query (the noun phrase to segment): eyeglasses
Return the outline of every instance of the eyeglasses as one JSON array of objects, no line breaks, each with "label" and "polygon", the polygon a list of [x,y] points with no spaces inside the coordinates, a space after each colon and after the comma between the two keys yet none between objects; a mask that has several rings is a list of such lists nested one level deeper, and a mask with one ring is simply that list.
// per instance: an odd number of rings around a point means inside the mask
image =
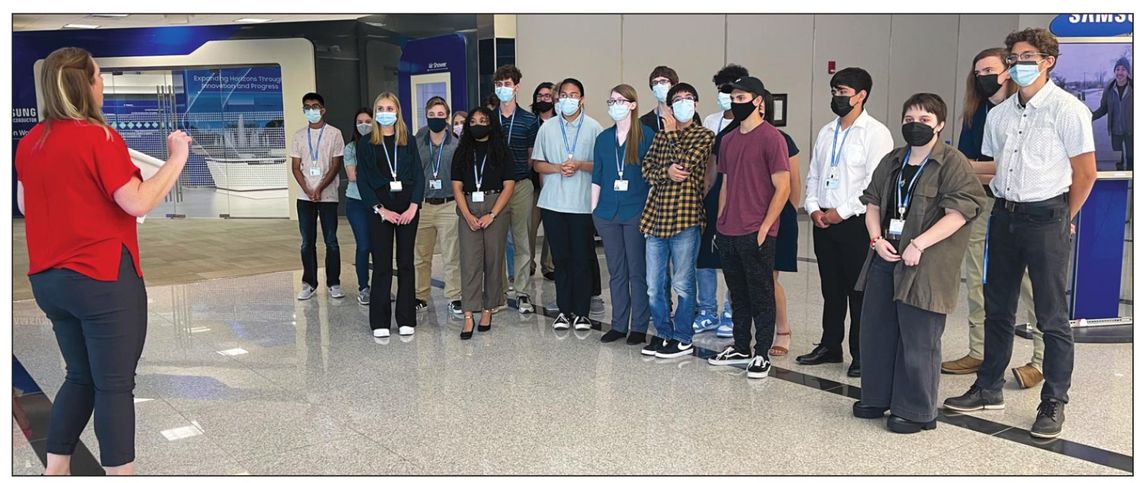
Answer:
[{"label": "eyeglasses", "polygon": [[549,94],[539,94],[536,99],[543,100],[548,100],[548,101],[553,99],[552,95],[548,93]]},{"label": "eyeglasses", "polygon": [[607,106],[612,106],[616,104],[627,104],[631,102],[629,100],[622,98],[618,99],[609,99],[605,102]]},{"label": "eyeglasses", "polygon": [[575,99],[580,99],[581,95],[577,93],[569,93],[571,94],[564,93],[560,93],[558,97],[560,99],[564,99],[568,98]]},{"label": "eyeglasses", "polygon": [[1027,62],[1035,61],[1034,57],[1039,57],[1044,58],[1050,56],[1050,54],[1042,53],[1040,52],[1029,51],[1018,54],[1011,54],[1006,59],[1007,64],[1014,64],[1020,61]]},{"label": "eyeglasses", "polygon": [[695,103],[695,99],[691,96],[687,96],[683,97],[677,97],[673,99],[672,100],[673,103],[689,100],[687,101],[694,101]]},{"label": "eyeglasses", "polygon": [[659,79],[651,81],[651,86],[662,85],[667,85],[671,84],[671,81],[667,79]]}]

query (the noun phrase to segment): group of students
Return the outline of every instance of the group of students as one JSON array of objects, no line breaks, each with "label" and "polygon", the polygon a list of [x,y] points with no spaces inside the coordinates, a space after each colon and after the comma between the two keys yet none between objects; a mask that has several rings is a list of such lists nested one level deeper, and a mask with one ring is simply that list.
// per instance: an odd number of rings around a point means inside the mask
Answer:
[{"label": "group of students", "polygon": [[[529,297],[536,208],[546,228],[558,308],[554,330],[591,330],[591,297],[600,292],[594,234],[600,234],[609,272],[613,322],[600,341],[644,345],[640,353],[666,359],[693,355],[693,334],[710,330],[734,340],[707,362],[743,366],[749,378],[767,377],[772,357],[787,355],[791,334],[779,271],[796,271],[798,198],[810,217],[824,303],[822,339],[814,350],[795,359],[799,365],[842,363],[845,334],[852,359],[846,374],[863,379],[863,397],[852,409],[857,417],[879,417],[890,410],[889,429],[905,433],[935,427],[939,373],[980,373],[968,394],[945,401],[948,409],[968,411],[1001,407],[1002,375],[1010,355],[1019,286],[1035,306],[1035,359],[1012,373],[1022,388],[1045,382],[1034,436],[1053,437],[1060,433],[1072,365],[1072,337],[1065,315],[1064,284],[1071,220],[1089,194],[1095,174],[1090,110],[1048,79],[1059,52],[1055,37],[1041,29],[1011,33],[1004,46],[979,53],[969,74],[962,133],[957,150],[941,140],[949,110],[940,95],[918,92],[903,104],[900,148],[887,127],[864,109],[873,87],[870,74],[856,66],[842,69],[830,79],[832,120],[819,129],[801,194],[798,149],[793,139],[766,120],[772,96],[760,80],[732,63],[713,75],[719,111],[700,121],[698,91],[665,65],[654,69],[647,80],[655,101],[644,115],[637,89],[624,83],[610,89],[607,100],[608,129],[585,112],[585,86],[575,78],[540,85],[533,95],[538,116],[516,104],[522,72],[508,64],[494,73],[496,105],[453,114],[442,98],[427,101],[427,127],[410,136],[396,96],[386,92],[356,114],[356,130],[346,147],[335,128],[324,139],[323,103],[316,93],[304,97],[310,125],[294,138],[294,172],[309,200],[299,200],[306,282],[299,299],[311,297],[315,286],[315,215],[335,217],[335,208],[315,208],[334,189],[341,155],[351,180],[349,214],[357,240],[361,303],[368,303],[369,287],[386,294],[391,289],[393,237],[398,277],[395,318],[402,336],[414,333],[416,307],[426,308],[434,245],[441,242],[450,310],[465,315],[461,338],[489,329],[494,310],[506,304],[506,278],[512,278],[520,313],[534,312]],[[957,299],[959,268],[967,254],[971,350],[965,358],[941,363],[941,334]],[[391,305],[383,302],[369,309],[374,337],[389,337]],[[722,270],[729,296],[717,316],[717,271]],[[338,298],[336,254],[330,249],[330,294]],[[514,268],[505,271],[508,238],[513,238]],[[367,284],[368,252],[377,266]]]}]

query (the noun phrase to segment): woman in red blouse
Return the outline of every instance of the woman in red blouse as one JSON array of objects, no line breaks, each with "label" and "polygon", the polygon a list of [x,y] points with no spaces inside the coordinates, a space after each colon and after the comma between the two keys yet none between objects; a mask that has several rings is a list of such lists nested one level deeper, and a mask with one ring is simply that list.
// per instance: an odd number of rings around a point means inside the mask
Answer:
[{"label": "woman in red blouse", "polygon": [[139,262],[136,217],[144,216],[160,202],[174,185],[187,159],[191,138],[179,130],[167,137],[170,159],[150,180],[142,181],[139,169],[131,162],[125,142],[102,118],[103,83],[98,66],[87,50],[63,47],[46,57],[41,73],[43,120],[20,141],[16,153],[18,205],[24,216],[30,266],[29,275],[36,302],[50,319],[66,365],[66,378],[56,397],[49,420],[46,475],[69,475],[71,454],[94,411],[102,465],[109,476],[133,474],[135,424],[133,394],[136,367],[143,348],[147,325],[147,298]]}]

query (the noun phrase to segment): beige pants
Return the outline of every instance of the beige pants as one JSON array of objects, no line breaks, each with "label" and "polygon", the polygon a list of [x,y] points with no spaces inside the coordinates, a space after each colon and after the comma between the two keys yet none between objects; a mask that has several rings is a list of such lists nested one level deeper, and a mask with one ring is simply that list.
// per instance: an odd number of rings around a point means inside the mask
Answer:
[{"label": "beige pants", "polygon": [[436,244],[439,244],[444,267],[444,294],[448,301],[459,300],[461,295],[459,256],[457,237],[459,219],[455,201],[438,205],[423,203],[419,211],[420,218],[416,236],[415,254],[416,282],[416,299],[429,300],[431,285],[431,267]]},{"label": "beige pants", "polygon": [[[459,218],[458,226],[462,279],[462,307],[465,312],[476,312],[493,309],[506,304],[504,272],[507,231],[511,224],[511,211],[509,207],[498,215],[489,228],[472,232],[465,220]],[[474,216],[481,217],[490,212],[500,194],[486,194],[484,203],[472,203],[470,194],[466,195],[469,209]]]},{"label": "beige pants", "polygon": [[[530,274],[533,240],[530,235],[531,216],[533,212],[535,200],[533,184],[530,179],[515,181],[514,190],[507,206],[511,214],[509,227],[514,244],[514,259],[515,271],[513,275],[516,294],[530,294],[531,279]],[[507,275],[504,267],[503,272],[503,287],[507,286]],[[501,248],[506,249],[505,241]]]},{"label": "beige pants", "polygon": [[[983,261],[987,231],[994,202],[992,198],[986,197],[978,217],[972,221],[970,239],[965,259],[966,271],[967,297],[969,312],[969,356],[983,360],[985,329],[984,288],[982,282]],[[1044,351],[1044,343],[1038,326],[1033,304],[1032,287],[1027,273],[1022,282],[1019,307],[1027,313],[1029,324],[1033,334],[1034,351],[1031,364],[1041,370]]]}]

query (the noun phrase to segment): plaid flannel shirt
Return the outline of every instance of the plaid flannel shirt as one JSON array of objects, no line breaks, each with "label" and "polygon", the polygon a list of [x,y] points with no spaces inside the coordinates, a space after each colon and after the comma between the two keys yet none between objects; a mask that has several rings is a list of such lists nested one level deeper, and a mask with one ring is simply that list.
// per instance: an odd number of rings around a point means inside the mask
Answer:
[{"label": "plaid flannel shirt", "polygon": [[[704,227],[705,220],[704,197],[704,182],[712,145],[715,137],[712,131],[695,123],[681,131],[659,132],[654,139],[643,161],[641,174],[651,187],[650,193],[640,221],[640,233],[660,238],[671,237],[692,226]],[[668,177],[668,168],[675,163],[681,165],[691,174],[684,182],[676,182]]]}]

